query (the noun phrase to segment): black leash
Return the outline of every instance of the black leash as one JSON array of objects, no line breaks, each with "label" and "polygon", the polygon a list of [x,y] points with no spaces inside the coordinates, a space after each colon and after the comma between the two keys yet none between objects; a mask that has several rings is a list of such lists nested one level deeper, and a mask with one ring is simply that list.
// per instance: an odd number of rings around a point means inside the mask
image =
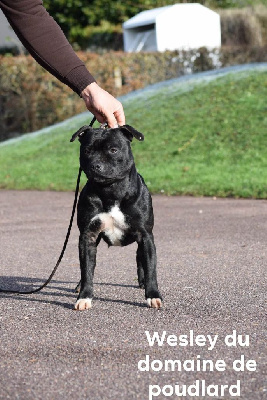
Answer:
[{"label": "black leash", "polygon": [[[46,281],[46,282],[36,289],[29,291],[23,291],[9,290],[0,288],[0,292],[2,293],[21,294],[31,294],[36,293],[40,291],[46,286],[49,284],[55,274],[62,259],[64,255],[67,245],[71,231],[73,221],[77,203],[78,198],[79,190],[80,179],[82,171],[81,167],[79,167],[79,169],[76,186],[75,195],[69,226],[61,253],[55,266],[50,275]],[[95,116],[90,123],[89,126],[93,126],[93,125],[96,120]]]}]

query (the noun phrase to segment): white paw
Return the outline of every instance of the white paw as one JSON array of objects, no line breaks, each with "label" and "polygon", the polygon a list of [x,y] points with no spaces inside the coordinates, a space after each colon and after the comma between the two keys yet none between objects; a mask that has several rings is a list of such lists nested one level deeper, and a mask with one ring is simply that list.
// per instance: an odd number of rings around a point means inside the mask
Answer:
[{"label": "white paw", "polygon": [[148,307],[153,308],[154,308],[158,309],[162,307],[162,300],[159,298],[147,298],[147,301]]},{"label": "white paw", "polygon": [[79,310],[80,311],[92,308],[92,300],[91,298],[87,298],[85,299],[80,299],[76,301],[75,306],[74,305],[75,310]]}]

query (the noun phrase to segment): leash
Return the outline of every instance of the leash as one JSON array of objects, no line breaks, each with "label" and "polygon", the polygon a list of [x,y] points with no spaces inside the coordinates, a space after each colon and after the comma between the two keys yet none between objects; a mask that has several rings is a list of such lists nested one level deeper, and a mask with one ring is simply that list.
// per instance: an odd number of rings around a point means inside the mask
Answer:
[{"label": "leash", "polygon": [[[21,294],[31,294],[39,292],[45,287],[49,284],[56,272],[64,255],[67,245],[71,231],[73,221],[77,203],[79,191],[80,179],[82,171],[81,167],[79,167],[79,169],[76,186],[75,193],[74,201],[73,205],[72,212],[68,229],[62,250],[57,262],[55,266],[47,280],[41,286],[36,289],[30,291],[26,291],[10,290],[0,288],[0,293]],[[90,123],[89,126],[93,126],[93,125],[96,120],[95,116]]]}]

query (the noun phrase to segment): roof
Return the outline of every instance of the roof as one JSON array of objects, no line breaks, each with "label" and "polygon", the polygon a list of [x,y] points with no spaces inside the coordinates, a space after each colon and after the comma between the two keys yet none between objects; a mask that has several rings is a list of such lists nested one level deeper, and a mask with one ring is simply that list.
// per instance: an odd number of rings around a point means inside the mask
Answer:
[{"label": "roof", "polygon": [[166,6],[144,11],[131,18],[123,23],[123,28],[129,29],[152,24],[155,24],[158,16],[171,9],[171,8],[175,8],[175,11],[182,13],[187,12],[192,12],[193,9],[195,12],[199,12],[202,10],[207,12],[216,14],[215,12],[208,8],[198,3],[177,3],[172,5]]},{"label": "roof", "polygon": [[172,7],[173,7],[171,4],[170,6],[166,6],[149,10],[145,11],[142,12],[131,18],[123,24],[124,29],[125,28],[131,28],[152,24],[156,22],[156,17],[163,12]]}]

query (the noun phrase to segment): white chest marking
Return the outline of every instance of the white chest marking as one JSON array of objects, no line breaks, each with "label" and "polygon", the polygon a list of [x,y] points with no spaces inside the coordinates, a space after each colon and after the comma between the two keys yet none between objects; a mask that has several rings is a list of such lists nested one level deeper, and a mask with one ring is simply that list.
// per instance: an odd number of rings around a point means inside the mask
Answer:
[{"label": "white chest marking", "polygon": [[98,218],[101,220],[101,232],[104,232],[109,239],[113,245],[121,245],[120,241],[124,233],[128,227],[125,221],[125,217],[123,213],[119,209],[118,205],[114,205],[109,212],[97,214],[93,219],[94,220]]}]

